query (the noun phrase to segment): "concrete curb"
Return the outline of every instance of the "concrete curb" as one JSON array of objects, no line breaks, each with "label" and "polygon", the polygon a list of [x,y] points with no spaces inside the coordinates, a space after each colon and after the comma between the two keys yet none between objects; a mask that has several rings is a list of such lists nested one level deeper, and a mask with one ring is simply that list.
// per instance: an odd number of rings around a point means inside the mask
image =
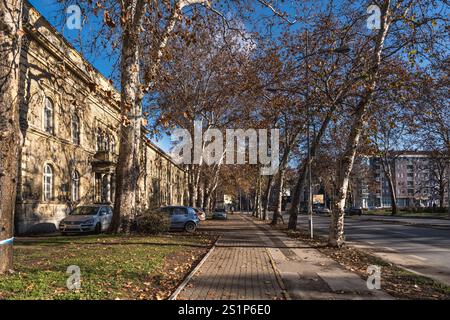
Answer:
[{"label": "concrete curb", "polygon": [[268,256],[275,273],[277,281],[279,285],[282,290],[282,294],[283,294],[286,300],[292,300],[286,287],[281,276],[280,270],[278,268],[275,263],[275,262],[268,249],[266,247],[266,252]]},{"label": "concrete curb", "polygon": [[449,226],[438,225],[434,224],[429,224],[409,222],[405,222],[397,220],[391,220],[372,218],[368,218],[370,219],[366,219],[366,221],[380,222],[390,224],[394,224],[401,225],[418,227],[429,228],[444,230],[450,230]]},{"label": "concrete curb", "polygon": [[214,243],[210,249],[207,253],[198,264],[187,276],[184,280],[172,294],[168,299],[169,300],[176,300],[181,291],[183,290],[192,278],[197,272],[208,258],[210,255],[214,250],[216,246],[217,241],[219,240],[220,236],[219,236]]}]

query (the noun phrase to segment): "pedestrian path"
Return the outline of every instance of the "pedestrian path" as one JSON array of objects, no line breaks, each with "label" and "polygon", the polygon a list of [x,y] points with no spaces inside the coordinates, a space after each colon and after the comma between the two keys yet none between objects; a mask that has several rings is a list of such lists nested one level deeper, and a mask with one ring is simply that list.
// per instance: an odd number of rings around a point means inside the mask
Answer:
[{"label": "pedestrian path", "polygon": [[221,235],[216,246],[203,264],[176,298],[180,300],[190,300],[219,299],[223,300],[236,299],[262,300],[269,299],[388,299],[392,298],[382,291],[368,289],[365,281],[356,274],[347,270],[330,258],[304,243],[290,238],[281,231],[273,229],[264,222],[256,220],[245,214],[229,215],[229,221],[206,221],[201,228],[202,231]]},{"label": "pedestrian path", "polygon": [[284,232],[273,229],[264,222],[252,220],[252,222],[266,231],[265,235],[268,241],[272,243],[268,250],[282,279],[291,299],[318,299],[335,300],[350,299],[354,300],[367,299],[393,299],[389,295],[380,290],[372,290],[368,289],[366,281],[362,279],[356,274],[344,268],[335,261],[307,244],[295,239],[289,238]]},{"label": "pedestrian path", "polygon": [[185,288],[178,296],[177,300],[202,300],[206,299],[215,300],[229,300],[233,299],[260,300],[284,299],[283,291],[266,249],[266,244],[260,237],[263,232],[255,225],[247,221],[240,214],[230,215],[228,221],[206,221],[201,230],[221,235],[215,247],[204,263]]}]

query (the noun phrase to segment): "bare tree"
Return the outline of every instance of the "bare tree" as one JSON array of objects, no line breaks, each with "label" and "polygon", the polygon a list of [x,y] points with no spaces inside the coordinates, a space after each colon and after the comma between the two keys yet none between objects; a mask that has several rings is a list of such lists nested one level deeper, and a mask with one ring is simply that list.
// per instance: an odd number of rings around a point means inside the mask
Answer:
[{"label": "bare tree", "polygon": [[382,170],[387,181],[391,200],[391,215],[397,215],[397,202],[395,168],[397,158],[401,156],[402,152],[396,151],[402,144],[402,140],[406,132],[405,124],[398,121],[398,117],[395,116],[395,112],[391,112],[387,111],[388,116],[387,119],[375,117],[376,121],[376,126],[373,139],[375,148],[375,155],[380,161]]},{"label": "bare tree", "polygon": [[[340,158],[337,179],[337,193],[334,203],[329,235],[329,244],[333,246],[341,246],[344,242],[344,211],[349,183],[349,179],[364,126],[366,125],[368,118],[368,108],[371,103],[380,80],[380,70],[384,63],[395,56],[400,50],[414,46],[420,47],[432,44],[435,39],[429,36],[433,34],[437,38],[439,33],[433,30],[432,25],[441,18],[435,7],[446,4],[423,1],[397,1],[385,0],[378,3],[381,12],[379,29],[371,36],[361,39],[360,47],[369,55],[363,54],[360,61],[362,68],[356,75],[355,82],[360,88],[353,105],[350,130],[347,140],[347,144],[343,153]],[[410,55],[414,56],[418,49],[410,50]],[[409,22],[413,15],[415,22],[409,26]],[[405,24],[411,28],[405,28]]]},{"label": "bare tree", "polygon": [[[120,147],[116,170],[116,183],[114,213],[110,228],[110,232],[118,232],[124,219],[128,221],[125,226],[129,226],[136,212],[136,195],[137,183],[140,172],[139,162],[142,119],[142,105],[143,99],[147,92],[152,89],[167,43],[174,30],[176,23],[180,18],[182,9],[188,5],[206,2],[201,0],[185,1],[177,1],[167,11],[167,6],[157,1],[149,4],[144,0],[128,0],[120,2],[120,17],[122,32],[121,64],[120,68],[121,90],[121,100],[120,105],[122,114]],[[142,34],[144,29],[149,33],[157,30],[165,15],[161,12],[166,12],[167,21],[157,37],[153,34],[149,41],[142,43]],[[144,60],[140,56],[145,52],[149,53]]]},{"label": "bare tree", "polygon": [[430,203],[434,203],[438,200],[440,209],[443,210],[446,205],[444,201],[446,192],[448,187],[449,179],[448,173],[449,159],[446,154],[435,150],[427,151],[428,159],[418,167],[419,171],[424,177],[416,189],[416,194],[423,195],[424,190],[428,196]]},{"label": "bare tree", "polygon": [[[19,157],[22,137],[19,124],[19,61],[21,49],[22,29],[22,0],[6,0],[0,2],[0,111],[0,241],[13,238],[13,227]],[[0,274],[12,268],[13,249],[11,243],[6,243],[0,246]]]}]

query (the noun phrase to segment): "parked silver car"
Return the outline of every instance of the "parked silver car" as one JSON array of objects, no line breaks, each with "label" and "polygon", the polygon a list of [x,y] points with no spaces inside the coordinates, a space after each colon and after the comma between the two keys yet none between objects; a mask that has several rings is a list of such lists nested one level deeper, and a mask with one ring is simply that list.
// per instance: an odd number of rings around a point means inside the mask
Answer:
[{"label": "parked silver car", "polygon": [[112,220],[112,207],[108,205],[87,205],[85,206],[80,206],[71,211],[68,216],[60,221],[59,229],[62,234],[75,233],[86,233],[90,232],[99,233],[108,229]]},{"label": "parked silver car", "polygon": [[313,209],[314,213],[319,214],[331,214],[332,211],[329,209],[323,206],[318,206]]},{"label": "parked silver car", "polygon": [[225,220],[227,220],[227,213],[225,209],[221,208],[217,208],[213,211],[212,218],[212,219]]}]

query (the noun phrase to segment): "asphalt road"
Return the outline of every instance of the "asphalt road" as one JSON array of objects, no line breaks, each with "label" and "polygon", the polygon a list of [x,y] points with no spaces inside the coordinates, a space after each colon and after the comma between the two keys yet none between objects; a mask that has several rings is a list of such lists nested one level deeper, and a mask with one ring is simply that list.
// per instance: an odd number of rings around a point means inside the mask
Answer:
[{"label": "asphalt road", "polygon": [[[444,220],[443,224],[449,226],[440,228],[399,224],[398,221],[370,221],[368,217],[351,216],[346,218],[345,226],[346,240],[352,245],[363,248],[369,248],[374,253],[386,260],[410,270],[437,280],[450,285],[450,221]],[[322,216],[314,215],[314,229],[318,234],[327,235],[328,231],[330,218],[327,216]],[[304,215],[299,215],[299,226],[308,228],[308,216]],[[427,219],[420,219],[420,223],[427,223]],[[410,220],[405,222],[410,223]]]}]

